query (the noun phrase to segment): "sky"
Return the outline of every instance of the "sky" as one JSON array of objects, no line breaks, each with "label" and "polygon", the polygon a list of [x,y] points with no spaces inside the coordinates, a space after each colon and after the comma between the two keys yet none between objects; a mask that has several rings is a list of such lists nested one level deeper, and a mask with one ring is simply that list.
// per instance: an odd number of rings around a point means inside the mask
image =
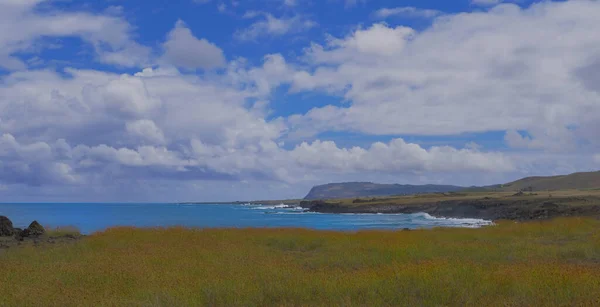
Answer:
[{"label": "sky", "polygon": [[381,183],[479,185],[503,183],[527,176],[563,174],[600,169],[600,1],[404,0],[107,0],[85,1],[57,0],[0,0],[0,202],[141,202],[220,201],[302,198],[312,186],[331,182],[368,181]]}]

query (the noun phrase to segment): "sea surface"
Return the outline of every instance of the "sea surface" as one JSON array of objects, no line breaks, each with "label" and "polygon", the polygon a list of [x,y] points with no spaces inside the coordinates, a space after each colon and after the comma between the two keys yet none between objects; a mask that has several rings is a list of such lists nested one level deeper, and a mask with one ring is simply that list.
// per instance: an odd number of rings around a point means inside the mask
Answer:
[{"label": "sea surface", "polygon": [[25,227],[35,219],[45,226],[55,227],[60,226],[76,226],[83,234],[88,234],[116,226],[159,227],[179,226],[209,228],[287,227],[331,230],[354,231],[366,229],[388,229],[448,227],[479,227],[492,222],[475,219],[457,219],[435,218],[425,213],[384,215],[385,214],[326,214],[305,212],[300,208],[290,208],[283,205],[271,206],[263,205],[213,204],[119,203],[18,203],[14,204],[0,204],[0,214],[9,217],[17,227]]}]

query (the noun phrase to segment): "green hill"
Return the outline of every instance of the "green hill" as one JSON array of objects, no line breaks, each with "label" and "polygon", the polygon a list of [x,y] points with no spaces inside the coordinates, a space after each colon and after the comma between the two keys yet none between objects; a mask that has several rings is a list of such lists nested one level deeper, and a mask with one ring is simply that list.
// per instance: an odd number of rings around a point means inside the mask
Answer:
[{"label": "green hill", "polygon": [[363,197],[380,196],[405,195],[425,193],[440,193],[457,191],[464,189],[464,187],[445,185],[412,185],[390,184],[378,184],[367,182],[348,182],[346,183],[332,183],[313,187],[305,198],[307,200],[345,198]]},{"label": "green hill", "polygon": [[554,190],[577,189],[593,189],[600,188],[600,171],[594,172],[586,172],[574,173],[569,175],[565,175],[545,177],[528,177],[512,182],[497,186],[493,186],[503,191],[533,191]]},{"label": "green hill", "polygon": [[332,183],[313,187],[304,199],[308,200],[346,198],[369,197],[402,195],[406,195],[428,193],[443,193],[460,191],[465,192],[506,191],[536,191],[580,189],[600,189],[600,171],[594,172],[583,172],[567,175],[543,177],[542,176],[528,177],[510,183],[478,187],[464,187],[448,185],[412,185],[390,184],[379,184],[368,182],[360,182]]}]

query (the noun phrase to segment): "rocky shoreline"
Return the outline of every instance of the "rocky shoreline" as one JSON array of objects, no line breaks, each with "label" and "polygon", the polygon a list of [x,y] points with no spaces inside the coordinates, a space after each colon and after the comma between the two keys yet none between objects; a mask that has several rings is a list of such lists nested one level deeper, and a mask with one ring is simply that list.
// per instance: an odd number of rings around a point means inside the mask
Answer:
[{"label": "rocky shoreline", "polygon": [[[520,221],[549,219],[557,217],[600,217],[600,203],[575,206],[567,204],[570,199],[489,199],[449,200],[411,204],[402,204],[381,202],[370,204],[363,204],[350,206],[341,202],[317,200],[313,201],[301,201],[300,206],[311,212],[328,213],[359,213],[372,214],[376,213],[389,214],[396,214],[400,213],[409,214],[423,212],[435,217],[458,218],[471,218],[489,220],[511,220]],[[581,202],[581,199],[574,199]]]},{"label": "rocky shoreline", "polygon": [[26,229],[15,228],[11,220],[4,216],[0,216],[0,252],[5,249],[23,246],[36,246],[69,242],[73,242],[81,238],[83,236],[78,234],[67,234],[57,235],[49,234],[43,226],[36,221],[33,221]]}]

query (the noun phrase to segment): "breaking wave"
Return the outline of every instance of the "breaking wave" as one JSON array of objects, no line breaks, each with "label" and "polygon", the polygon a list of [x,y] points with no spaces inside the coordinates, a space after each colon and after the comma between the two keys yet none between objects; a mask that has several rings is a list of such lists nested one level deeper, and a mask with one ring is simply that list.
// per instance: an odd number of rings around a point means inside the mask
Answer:
[{"label": "breaking wave", "polygon": [[[249,210],[256,211],[269,215],[289,216],[290,220],[300,224],[307,223],[321,223],[320,220],[329,221],[330,225],[347,225],[348,228],[365,229],[377,228],[386,229],[391,229],[408,228],[412,229],[423,228],[446,227],[478,228],[495,224],[491,221],[468,218],[456,218],[434,217],[427,213],[402,214],[360,213],[352,213],[334,214],[310,212],[304,208],[291,205],[282,204],[276,205],[252,204],[243,204],[241,205]],[[322,218],[317,218],[317,216],[322,216]]]},{"label": "breaking wave", "polygon": [[301,207],[293,206],[282,204],[278,205],[268,206],[260,205],[256,205],[250,208],[253,210],[275,210],[280,209],[299,210],[305,210]]},{"label": "breaking wave", "polygon": [[484,226],[495,225],[492,221],[480,219],[464,218],[457,218],[435,217],[427,213],[417,213],[411,215],[418,219],[422,219],[436,223],[442,224],[442,226],[455,227],[469,227],[476,228]]}]

